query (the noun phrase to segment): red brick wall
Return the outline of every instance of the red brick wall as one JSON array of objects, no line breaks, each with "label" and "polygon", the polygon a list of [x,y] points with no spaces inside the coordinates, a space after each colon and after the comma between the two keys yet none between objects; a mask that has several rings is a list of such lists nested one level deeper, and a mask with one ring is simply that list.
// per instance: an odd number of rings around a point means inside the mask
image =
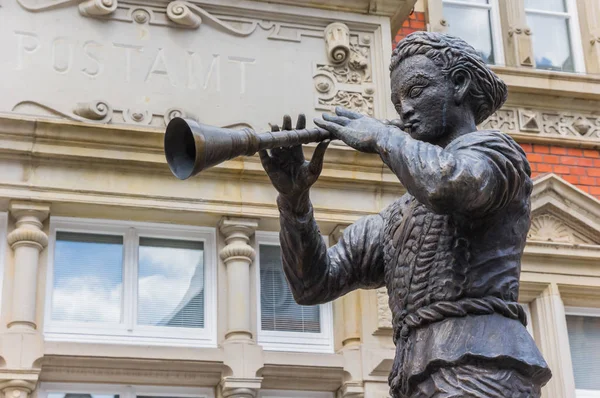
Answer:
[{"label": "red brick wall", "polygon": [[412,12],[409,16],[407,20],[405,20],[401,28],[398,32],[393,41],[394,48],[400,40],[409,34],[416,31],[422,31],[426,30],[425,17],[425,12]]},{"label": "red brick wall", "polygon": [[575,185],[584,191],[600,199],[600,150],[573,148],[569,148],[558,146],[535,144],[521,144],[527,155],[532,168],[532,176],[534,177],[547,173],[553,173],[559,176],[565,180]]}]

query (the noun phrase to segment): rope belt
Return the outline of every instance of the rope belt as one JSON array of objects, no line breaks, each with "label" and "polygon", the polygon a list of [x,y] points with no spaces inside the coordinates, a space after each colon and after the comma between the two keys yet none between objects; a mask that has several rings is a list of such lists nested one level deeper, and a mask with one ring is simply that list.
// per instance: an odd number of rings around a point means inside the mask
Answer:
[{"label": "rope belt", "polygon": [[394,334],[394,342],[396,343],[398,339],[407,339],[411,330],[452,317],[463,317],[469,315],[486,315],[497,313],[511,319],[519,320],[525,327],[527,324],[526,315],[522,306],[515,302],[507,302],[500,298],[492,296],[478,298],[466,298],[451,302],[441,301],[420,308],[413,312],[408,314],[401,320]]}]

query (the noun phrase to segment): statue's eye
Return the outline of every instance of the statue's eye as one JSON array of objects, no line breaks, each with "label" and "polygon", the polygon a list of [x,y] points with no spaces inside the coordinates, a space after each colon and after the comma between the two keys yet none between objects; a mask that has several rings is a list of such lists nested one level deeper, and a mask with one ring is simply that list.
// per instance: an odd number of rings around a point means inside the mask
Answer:
[{"label": "statue's eye", "polygon": [[409,92],[409,95],[411,98],[415,98],[420,95],[425,87],[426,86],[415,86],[411,88]]}]

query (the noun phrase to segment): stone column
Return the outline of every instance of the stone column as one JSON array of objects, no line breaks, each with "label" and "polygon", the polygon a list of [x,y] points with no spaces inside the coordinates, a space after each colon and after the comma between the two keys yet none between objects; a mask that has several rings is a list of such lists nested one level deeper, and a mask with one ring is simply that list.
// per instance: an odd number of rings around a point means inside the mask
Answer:
[{"label": "stone column", "polygon": [[36,320],[37,280],[39,258],[40,252],[48,245],[48,236],[42,231],[43,221],[48,217],[50,209],[48,205],[28,202],[11,202],[9,209],[10,213],[16,220],[16,228],[7,237],[8,242],[14,252],[14,273],[11,320],[8,325],[8,329],[19,330],[33,330],[37,329]]},{"label": "stone column", "polygon": [[251,324],[250,317],[251,312],[250,303],[250,267],[255,257],[255,250],[249,243],[250,238],[254,233],[258,225],[256,220],[251,219],[224,217],[219,224],[219,229],[224,234],[227,245],[221,250],[220,255],[226,266],[228,282],[227,304],[228,312],[227,317],[228,321],[226,337],[226,341],[239,340],[252,340]]},{"label": "stone column", "polygon": [[542,389],[544,398],[561,398],[574,396],[575,390],[568,336],[564,305],[557,285],[552,282],[531,304],[531,313],[535,340],[550,368],[553,375],[552,380]]},{"label": "stone column", "polygon": [[501,3],[499,7],[505,53],[505,60],[506,66],[519,67],[534,67],[535,63],[533,53],[532,40],[531,36],[532,32],[526,23],[524,0],[507,0]]}]

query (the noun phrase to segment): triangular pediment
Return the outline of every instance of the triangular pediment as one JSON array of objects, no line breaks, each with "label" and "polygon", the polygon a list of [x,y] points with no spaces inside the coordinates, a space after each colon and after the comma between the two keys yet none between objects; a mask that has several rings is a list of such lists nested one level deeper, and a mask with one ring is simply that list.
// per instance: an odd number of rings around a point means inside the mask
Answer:
[{"label": "triangular pediment", "polygon": [[580,247],[600,246],[600,201],[554,174],[548,174],[534,180],[534,186],[531,198],[532,202],[532,219],[531,226],[528,236],[528,243],[539,243],[576,246]]}]

